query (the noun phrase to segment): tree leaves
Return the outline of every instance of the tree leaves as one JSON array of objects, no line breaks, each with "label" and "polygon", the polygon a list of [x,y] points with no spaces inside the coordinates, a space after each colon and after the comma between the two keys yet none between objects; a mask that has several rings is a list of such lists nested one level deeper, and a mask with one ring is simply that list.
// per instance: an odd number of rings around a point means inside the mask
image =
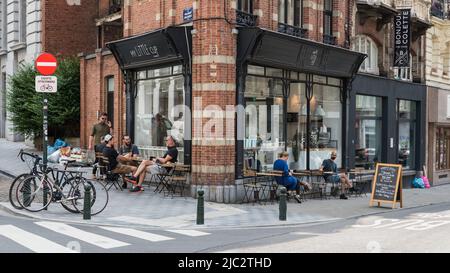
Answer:
[{"label": "tree leaves", "polygon": [[[80,91],[79,60],[73,57],[58,60],[58,68],[55,75],[58,79],[58,91],[54,94],[47,94],[48,102],[48,115],[49,133],[53,132],[55,137],[62,137],[73,136],[79,131],[80,115]],[[38,74],[35,70],[33,64],[26,64],[20,66],[18,70],[9,80],[9,88],[7,94],[7,109],[11,113],[10,118],[13,124],[14,131],[22,134],[28,137],[33,136],[35,137],[42,136],[43,118],[43,94],[35,92],[35,78]]]}]

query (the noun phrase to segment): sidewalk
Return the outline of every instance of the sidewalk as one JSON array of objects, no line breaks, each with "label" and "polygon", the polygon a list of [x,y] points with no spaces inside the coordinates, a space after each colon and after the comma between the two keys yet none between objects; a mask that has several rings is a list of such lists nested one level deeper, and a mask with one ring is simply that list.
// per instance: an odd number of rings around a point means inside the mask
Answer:
[{"label": "sidewalk", "polygon": [[[152,188],[145,186],[145,191],[140,193],[132,193],[127,190],[121,191],[111,188],[110,193],[110,198],[107,208],[100,214],[92,217],[92,220],[86,221],[82,220],[82,215],[69,213],[58,204],[51,204],[47,211],[34,213],[13,209],[8,202],[0,202],[0,208],[9,212],[25,216],[47,220],[105,225],[159,228],[240,227],[275,226],[301,224],[335,220],[388,212],[392,210],[387,205],[381,208],[375,207],[369,207],[370,194],[360,197],[352,197],[348,200],[333,199],[327,200],[309,200],[300,204],[293,201],[288,203],[287,216],[287,221],[278,221],[279,209],[277,203],[263,205],[257,204],[221,204],[209,202],[205,202],[205,225],[201,226],[196,225],[197,200],[189,197],[164,197],[163,194],[154,193]],[[429,189],[403,189],[404,199],[404,209],[440,203],[449,202],[450,184]],[[0,170],[12,174],[17,174],[27,171],[27,166],[17,158],[18,151],[24,144],[8,142],[0,139]],[[6,187],[0,187],[1,191]],[[11,179],[2,179],[11,181]]]}]

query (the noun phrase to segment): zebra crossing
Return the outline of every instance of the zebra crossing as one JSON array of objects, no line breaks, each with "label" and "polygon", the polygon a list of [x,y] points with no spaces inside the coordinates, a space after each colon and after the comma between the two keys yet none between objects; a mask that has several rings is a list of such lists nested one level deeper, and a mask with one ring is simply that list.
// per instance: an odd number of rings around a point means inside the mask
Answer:
[{"label": "zebra crossing", "polygon": [[[11,243],[19,245],[30,251],[38,253],[74,253],[81,252],[78,246],[82,243],[101,251],[106,251],[115,249],[120,251],[120,248],[131,246],[137,242],[149,244],[150,243],[169,242],[180,238],[208,236],[211,233],[195,230],[186,229],[182,230],[151,230],[151,232],[125,227],[97,226],[73,226],[65,223],[46,221],[33,222],[31,226],[19,227],[12,224],[0,224],[0,252],[9,252],[1,247],[6,245],[6,240],[11,246]],[[59,240],[54,239],[55,236],[59,236]],[[61,241],[66,241],[69,243],[61,243]],[[65,237],[65,240],[60,239]]]}]

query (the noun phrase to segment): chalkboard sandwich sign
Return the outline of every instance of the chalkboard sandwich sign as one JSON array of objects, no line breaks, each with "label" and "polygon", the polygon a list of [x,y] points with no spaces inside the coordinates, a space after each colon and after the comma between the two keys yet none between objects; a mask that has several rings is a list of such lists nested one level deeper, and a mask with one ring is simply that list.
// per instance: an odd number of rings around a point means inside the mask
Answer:
[{"label": "chalkboard sandwich sign", "polygon": [[382,203],[388,203],[392,204],[392,208],[396,207],[397,202],[399,202],[401,208],[403,207],[402,196],[402,165],[393,164],[377,163],[376,168],[375,175],[373,179],[370,206],[372,206],[374,202],[378,202],[378,207]]}]

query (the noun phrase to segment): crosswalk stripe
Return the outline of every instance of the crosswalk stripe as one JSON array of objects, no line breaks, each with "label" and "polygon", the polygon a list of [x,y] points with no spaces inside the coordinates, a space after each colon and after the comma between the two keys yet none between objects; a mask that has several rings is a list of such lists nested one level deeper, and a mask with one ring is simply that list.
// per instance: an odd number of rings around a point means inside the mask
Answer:
[{"label": "crosswalk stripe", "polygon": [[194,230],[167,230],[167,231],[180,234],[194,237],[201,236],[209,235],[210,233],[203,232]]},{"label": "crosswalk stripe", "polygon": [[44,222],[36,222],[35,224],[70,237],[76,238],[77,239],[102,248],[107,249],[115,248],[130,245],[127,243],[123,242],[103,236],[81,230],[77,228],[72,227],[64,223],[50,222],[42,221]]},{"label": "crosswalk stripe", "polygon": [[29,249],[34,252],[41,253],[75,253],[77,252],[58,244],[39,236],[16,227],[12,225],[2,225],[0,228],[0,235],[2,235]]},{"label": "crosswalk stripe", "polygon": [[99,227],[101,228],[110,231],[130,236],[134,237],[153,242],[156,242],[170,240],[175,239],[173,238],[155,234],[127,228],[109,227]]}]

